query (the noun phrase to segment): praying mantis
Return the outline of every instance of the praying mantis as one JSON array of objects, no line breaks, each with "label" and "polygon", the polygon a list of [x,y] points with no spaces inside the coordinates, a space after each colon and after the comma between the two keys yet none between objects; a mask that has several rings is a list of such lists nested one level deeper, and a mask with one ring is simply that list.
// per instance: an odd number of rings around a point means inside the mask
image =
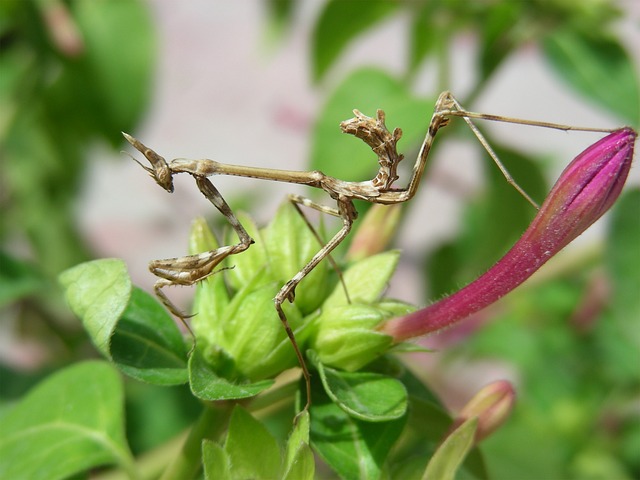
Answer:
[{"label": "praying mantis", "polygon": [[528,125],[563,130],[610,132],[615,130],[573,126],[466,111],[449,91],[439,95],[425,136],[406,187],[394,188],[394,182],[398,180],[397,167],[404,157],[397,152],[397,143],[403,135],[401,129],[396,128],[390,133],[385,124],[385,113],[381,110],[377,111],[376,118],[371,118],[354,109],[355,117],[340,124],[341,130],[363,140],[378,157],[379,169],[373,180],[358,182],[343,181],[318,171],[293,171],[226,164],[208,159],[190,159],[178,158],[168,161],[130,135],[123,133],[125,139],[147,159],[151,166],[147,166],[136,160],[163,189],[173,193],[173,176],[182,173],[192,175],[200,191],[227,220],[237,235],[240,242],[194,255],[151,261],[148,269],[159,278],[154,285],[155,293],[169,311],[188,327],[187,316],[176,307],[162,291],[164,287],[175,285],[190,286],[217,272],[216,268],[225,258],[246,251],[254,242],[210,179],[216,175],[227,175],[304,185],[324,190],[335,203],[335,207],[325,206],[299,195],[289,195],[289,199],[303,216],[300,205],[340,218],[342,226],[328,242],[324,243],[314,231],[321,247],[305,266],[280,288],[274,299],[275,308],[294,350],[304,378],[307,393],[304,411],[309,409],[311,402],[310,373],[282,306],[285,301],[294,302],[296,286],[325,258],[333,263],[330,254],[347,237],[358,214],[353,200],[387,205],[403,203],[413,198],[417,191],[437,132],[449,123],[451,117],[460,117],[464,120],[501,171],[508,183],[537,209],[537,205],[513,179],[471,119],[478,119]]}]

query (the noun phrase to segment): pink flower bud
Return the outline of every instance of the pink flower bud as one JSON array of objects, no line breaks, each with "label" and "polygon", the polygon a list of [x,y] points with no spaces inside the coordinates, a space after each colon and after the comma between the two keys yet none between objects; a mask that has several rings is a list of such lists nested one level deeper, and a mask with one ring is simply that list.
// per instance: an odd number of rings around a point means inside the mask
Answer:
[{"label": "pink flower bud", "polygon": [[627,127],[610,134],[589,147],[575,158],[564,171],[545,200],[534,220],[509,252],[482,276],[455,293],[423,309],[402,317],[393,319],[381,326],[380,331],[393,337],[398,342],[446,328],[493,303],[525,281],[548,260],[583,232],[610,208],[620,194],[630,169],[637,132]]}]

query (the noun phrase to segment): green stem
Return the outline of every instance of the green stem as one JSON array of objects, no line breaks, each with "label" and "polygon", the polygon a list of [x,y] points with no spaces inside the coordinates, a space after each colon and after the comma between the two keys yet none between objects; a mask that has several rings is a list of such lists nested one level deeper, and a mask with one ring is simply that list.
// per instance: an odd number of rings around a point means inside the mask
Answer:
[{"label": "green stem", "polygon": [[216,439],[222,432],[227,424],[227,420],[233,407],[233,403],[217,403],[214,405],[207,405],[193,427],[183,445],[181,450],[161,476],[161,480],[186,480],[197,477],[196,476],[202,467],[201,456],[202,458],[202,441],[205,439]]},{"label": "green stem", "polygon": [[[158,447],[140,456],[136,461],[136,469],[141,480],[157,480],[167,466],[167,459],[173,458],[180,449],[187,437],[188,432],[184,432]],[[121,468],[117,469],[109,470],[95,475],[95,480],[129,480],[132,478]]]}]

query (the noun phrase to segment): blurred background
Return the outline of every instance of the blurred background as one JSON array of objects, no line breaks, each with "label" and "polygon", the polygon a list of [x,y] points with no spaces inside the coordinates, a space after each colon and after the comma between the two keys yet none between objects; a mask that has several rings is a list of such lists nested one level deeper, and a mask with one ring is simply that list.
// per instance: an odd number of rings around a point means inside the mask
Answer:
[{"label": "blurred background", "polygon": [[[227,163],[290,169],[316,169],[345,180],[370,180],[377,170],[374,156],[360,142],[341,134],[338,125],[356,108],[371,116],[378,107],[387,111],[387,126],[405,131],[399,150],[406,155],[399,185],[406,181],[440,91],[450,89],[468,110],[585,126],[640,126],[640,4],[634,0],[431,1],[248,0],[241,2],[110,0],[0,0],[0,93],[1,97],[0,352],[3,403],[11,403],[41,376],[74,360],[95,355],[81,328],[65,307],[55,277],[63,270],[91,258],[123,257],[135,283],[149,291],[155,279],[147,270],[149,260],[186,254],[190,222],[200,214],[221,228],[221,220],[188,178],[177,178],[175,194],[168,196],[122,150],[134,153],[121,139],[121,130],[133,135],[165,157],[210,158]],[[491,470],[499,479],[527,469],[529,478],[632,478],[640,476],[640,422],[639,251],[640,171],[635,166],[617,211],[594,227],[499,307],[430,342],[438,353],[413,359],[417,370],[454,410],[485,382],[506,377],[515,383],[520,400],[512,422],[486,444]],[[404,253],[388,295],[423,306],[473,279],[503,254],[536,213],[503,181],[464,126],[443,130],[418,195],[405,208],[392,245]],[[480,125],[516,179],[539,203],[564,165],[600,135],[558,132],[516,125]],[[288,193],[302,193],[327,204],[328,199],[292,186],[238,178],[218,178],[216,184],[233,208],[248,211],[264,225]],[[187,303],[192,291],[178,288],[171,293]],[[163,436],[133,444],[140,451]]]}]

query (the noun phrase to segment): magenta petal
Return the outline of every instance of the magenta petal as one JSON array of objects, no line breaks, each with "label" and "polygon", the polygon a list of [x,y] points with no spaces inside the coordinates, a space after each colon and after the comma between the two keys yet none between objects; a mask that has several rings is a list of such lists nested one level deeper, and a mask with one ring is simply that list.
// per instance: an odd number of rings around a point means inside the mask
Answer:
[{"label": "magenta petal", "polygon": [[630,169],[636,132],[630,128],[623,128],[610,134],[589,147],[574,159],[564,171],[550,192],[530,226],[507,254],[482,276],[455,293],[423,309],[408,315],[390,320],[380,327],[380,331],[394,337],[397,342],[443,329],[493,303],[525,281],[549,259],[584,231],[610,208],[620,194]]}]

